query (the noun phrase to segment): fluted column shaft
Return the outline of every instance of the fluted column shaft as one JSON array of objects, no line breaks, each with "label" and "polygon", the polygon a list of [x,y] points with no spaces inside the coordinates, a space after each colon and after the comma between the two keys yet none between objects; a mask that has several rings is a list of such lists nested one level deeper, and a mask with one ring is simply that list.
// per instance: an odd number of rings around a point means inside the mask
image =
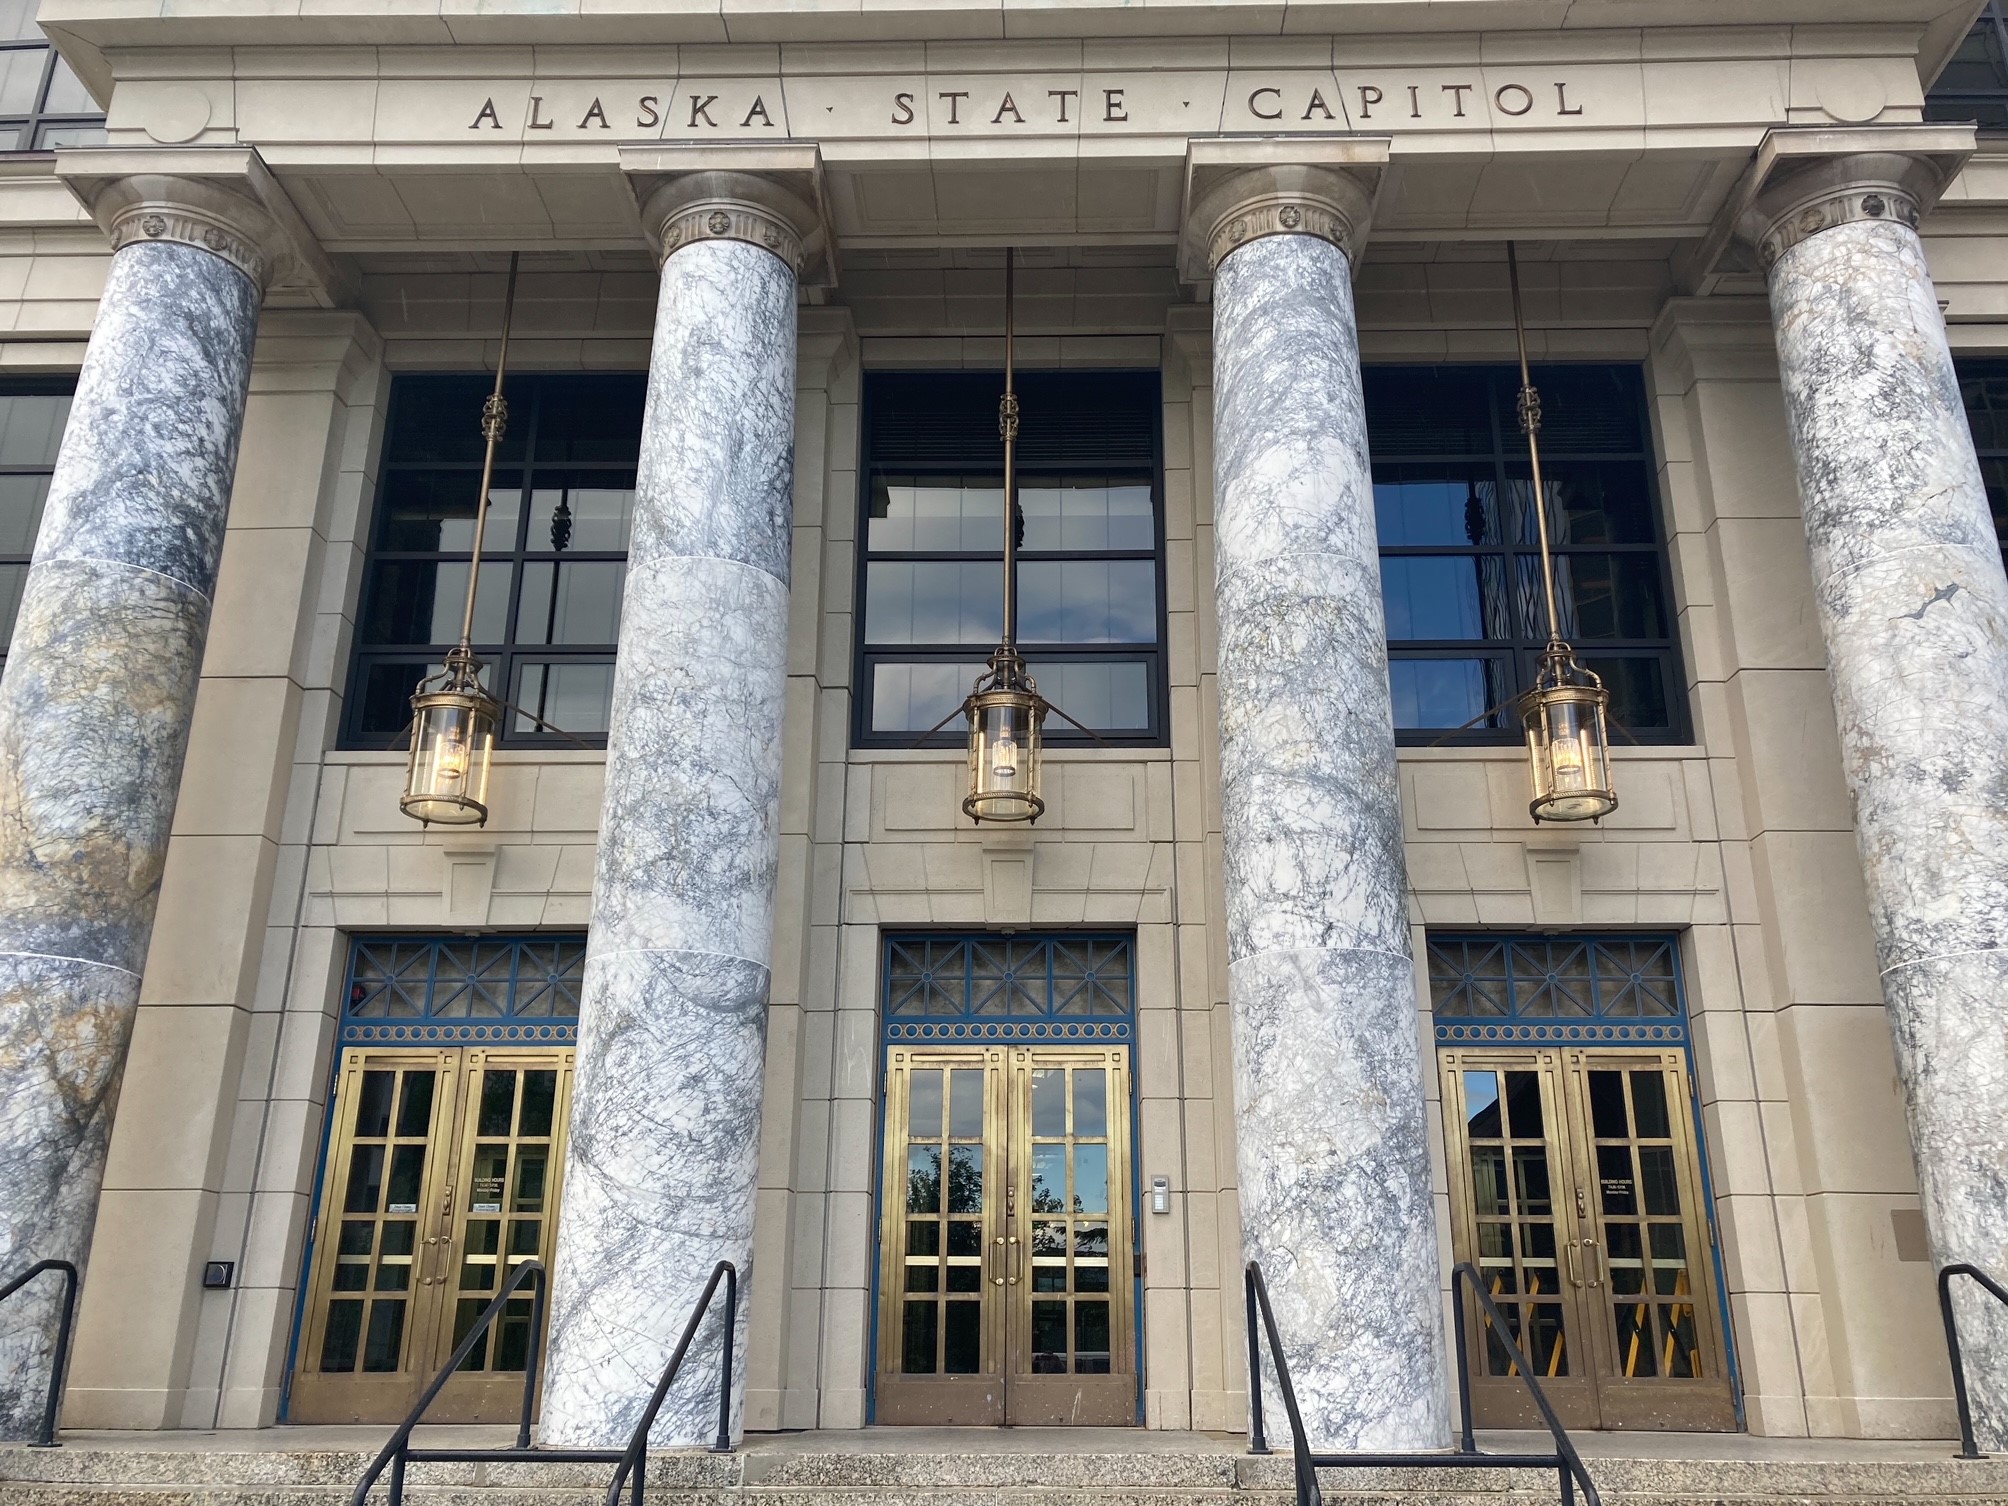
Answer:
[{"label": "fluted column shaft", "polygon": [[[665,245],[611,717],[607,772],[554,1283],[543,1428],[552,1443],[624,1445],[715,1263],[730,1259],[740,1271],[731,1431],[742,1426],[770,955],[774,927],[792,503],[797,278],[784,228],[737,202],[703,202],[695,213],[663,211]],[[713,1311],[652,1434],[658,1445],[710,1442],[716,1432],[720,1321]]]},{"label": "fluted column shaft", "polygon": [[[224,534],[261,299],[262,257],[224,222],[154,203],[123,220],[53,477],[0,689],[0,1277],[49,1257],[85,1262],[165,859]],[[52,1356],[58,1282],[46,1277],[0,1307],[0,1436],[27,1437],[39,1417]]]},{"label": "fluted column shaft", "polygon": [[[1817,603],[1879,961],[1934,1263],[1968,1261],[2008,1281],[2008,787],[2008,586],[1940,311],[1919,237],[1915,162],[1866,156],[1826,165],[1776,192],[1755,238],[1764,256]],[[1958,1298],[1982,1447],[2008,1448],[2008,1314],[1967,1287]]]},{"label": "fluted column shaft", "polygon": [[1377,544],[1348,250],[1367,203],[1352,181],[1327,174],[1277,183],[1265,174],[1222,200],[1215,237],[1215,534],[1223,823],[1243,1251],[1262,1265],[1312,1444],[1322,1449],[1438,1448],[1447,1441],[1439,1280]]}]

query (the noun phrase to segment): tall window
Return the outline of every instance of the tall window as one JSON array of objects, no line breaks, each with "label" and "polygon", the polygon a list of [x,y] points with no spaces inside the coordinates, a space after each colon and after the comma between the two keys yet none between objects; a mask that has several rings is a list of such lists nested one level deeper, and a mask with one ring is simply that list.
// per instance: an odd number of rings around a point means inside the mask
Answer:
[{"label": "tall window", "polygon": [[[1396,730],[1404,743],[1506,740],[1516,735],[1517,719],[1507,702],[1528,686],[1547,633],[1538,540],[1525,441],[1516,419],[1517,370],[1506,367],[1369,367],[1365,387]],[[1684,736],[1685,712],[1638,370],[1630,366],[1576,365],[1537,369],[1546,415],[1542,436],[1561,630],[1613,693],[1612,714],[1627,735],[1641,742],[1669,742]]]},{"label": "tall window", "polygon": [[49,151],[58,147],[100,144],[105,140],[104,113],[69,66],[48,43],[35,20],[38,0],[0,0],[0,151]]},{"label": "tall window", "polygon": [[0,386],[0,663],[12,635],[49,486],[71,404],[71,381]]},{"label": "tall window", "polygon": [[[604,742],[633,505],[645,376],[526,375],[509,381],[510,425],[498,455],[473,634],[492,692],[566,732],[593,742]],[[409,723],[409,699],[419,678],[437,671],[461,629],[482,457],[479,417],[492,375],[400,376],[395,386],[358,622],[347,725],[350,746],[385,747],[399,744]],[[567,745],[518,712],[504,719],[503,741],[520,745]]]},{"label": "tall window", "polygon": [[1958,361],[1957,366],[1962,394],[1998,539],[2002,544],[2004,565],[2008,565],[2008,361],[2000,360]]},{"label": "tall window", "polygon": [[1991,0],[1926,96],[1925,117],[1931,121],[1976,122],[1984,130],[2008,130],[2008,17],[2000,0]]},{"label": "tall window", "polygon": [[[1020,376],[1018,638],[1043,695],[1108,740],[1136,744],[1162,740],[1160,398],[1156,372],[1030,372]],[[997,373],[875,373],[866,388],[857,730],[860,745],[905,746],[958,707],[1001,633],[1003,514]],[[1049,741],[1081,740],[1082,735],[1056,716],[1045,725]],[[937,740],[952,744],[963,732],[951,726]]]}]

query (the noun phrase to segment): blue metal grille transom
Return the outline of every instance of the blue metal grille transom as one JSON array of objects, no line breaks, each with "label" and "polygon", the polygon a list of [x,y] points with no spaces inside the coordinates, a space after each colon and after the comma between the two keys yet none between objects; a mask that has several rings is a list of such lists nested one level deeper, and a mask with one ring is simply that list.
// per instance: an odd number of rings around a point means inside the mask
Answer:
[{"label": "blue metal grille transom", "polygon": [[889,935],[885,938],[883,1033],[888,1042],[994,1041],[1128,1043],[1133,1037],[1134,993],[1134,942],[1128,935],[1007,936]]},{"label": "blue metal grille transom", "polygon": [[1438,1043],[1542,1042],[1684,1045],[1687,1033],[1676,940],[1667,936],[1570,937],[1431,934],[1428,941],[1429,984]]},{"label": "blue metal grille transom", "polygon": [[340,1040],[344,1044],[394,1045],[471,1044],[569,1045],[575,1043],[586,941],[582,935],[462,938],[413,937],[359,938],[353,941],[345,989]]}]

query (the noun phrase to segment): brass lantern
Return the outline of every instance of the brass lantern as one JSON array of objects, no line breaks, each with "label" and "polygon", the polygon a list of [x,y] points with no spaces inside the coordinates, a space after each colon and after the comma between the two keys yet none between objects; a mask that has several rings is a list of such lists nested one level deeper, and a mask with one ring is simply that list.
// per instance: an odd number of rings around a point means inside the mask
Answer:
[{"label": "brass lantern", "polygon": [[1015,577],[1018,519],[1015,479],[1015,447],[1020,417],[1014,378],[1014,252],[1007,248],[1005,266],[1005,389],[999,405],[999,428],[1004,450],[1003,593],[1000,642],[962,707],[968,726],[969,785],[961,808],[974,822],[1035,822],[1046,808],[1040,793],[1041,754],[1044,719],[1049,708],[1015,647]]},{"label": "brass lantern", "polygon": [[1579,663],[1561,634],[1539,443],[1543,409],[1538,389],[1532,384],[1515,245],[1509,241],[1507,253],[1522,384],[1517,403],[1520,425],[1528,441],[1534,509],[1540,547],[1548,636],[1533,686],[1516,702],[1528,739],[1532,793],[1529,808],[1535,822],[1598,821],[1617,807],[1609,754],[1608,720],[1609,692],[1597,676]]},{"label": "brass lantern", "polygon": [[1607,721],[1609,693],[1596,675],[1580,665],[1564,643],[1551,643],[1542,656],[1534,686],[1519,699],[1518,707],[1528,739],[1533,795],[1529,809],[1535,821],[1599,820],[1618,806],[1611,775]]},{"label": "brass lantern", "polygon": [[1007,647],[999,647],[965,704],[968,726],[969,790],[962,807],[974,822],[1035,822],[1046,808],[1040,790],[1042,728],[1048,707],[1018,655]]},{"label": "brass lantern", "polygon": [[487,789],[501,706],[480,684],[480,661],[459,646],[449,652],[444,672],[423,681],[413,699],[414,714],[406,786],[399,805],[404,814],[427,824],[484,824],[488,814]]},{"label": "brass lantern", "polygon": [[484,402],[481,417],[485,451],[474,525],[461,639],[447,655],[443,672],[420,681],[412,700],[413,715],[406,785],[399,802],[402,813],[425,824],[484,825],[488,815],[487,792],[493,750],[503,707],[480,682],[482,666],[471,645],[482,551],[496,451],[508,424],[503,389],[518,270],[518,255],[511,253],[494,389]]}]

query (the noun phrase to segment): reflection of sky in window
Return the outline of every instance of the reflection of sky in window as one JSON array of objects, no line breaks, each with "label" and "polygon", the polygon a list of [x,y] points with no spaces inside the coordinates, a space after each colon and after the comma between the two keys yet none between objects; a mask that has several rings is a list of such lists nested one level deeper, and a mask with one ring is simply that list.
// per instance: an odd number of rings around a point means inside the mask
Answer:
[{"label": "reflection of sky in window", "polygon": [[918,562],[878,561],[866,567],[865,642],[893,644],[985,644],[995,642],[1001,632],[1002,577],[996,564],[985,562],[924,561]]},{"label": "reflection of sky in window", "polygon": [[1488,693],[1488,660],[1429,659],[1392,661],[1389,667],[1396,728],[1455,728],[1476,717],[1500,698]]},{"label": "reflection of sky in window", "polygon": [[1020,639],[1027,643],[1154,643],[1156,636],[1155,563],[1148,561],[1069,560],[1022,563],[1019,568]]}]

